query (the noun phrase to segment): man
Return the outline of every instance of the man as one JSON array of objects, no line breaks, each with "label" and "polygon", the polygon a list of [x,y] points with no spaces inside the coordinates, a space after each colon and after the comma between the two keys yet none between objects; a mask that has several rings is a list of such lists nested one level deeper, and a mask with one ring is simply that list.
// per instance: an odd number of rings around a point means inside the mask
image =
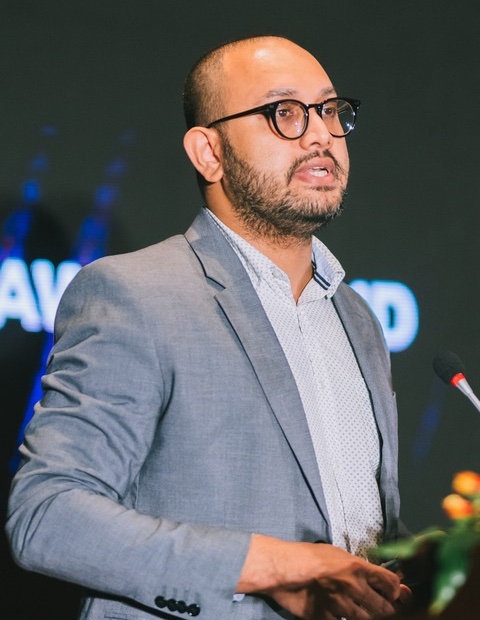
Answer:
[{"label": "man", "polygon": [[261,36],[224,45],[199,61],[186,81],[185,103],[188,131],[183,142],[199,178],[206,205],[187,233],[136,253],[103,259],[82,270],[63,297],[56,320],[56,341],[44,380],[45,393],[28,431],[23,450],[25,461],[14,482],[7,526],[16,560],[24,567],[75,582],[88,589],[81,618],[203,618],[207,620],[292,618],[360,620],[394,613],[394,602],[403,596],[397,575],[365,561],[366,548],[396,534],[398,515],[396,417],[388,357],[379,327],[362,300],[342,282],[342,267],[311,233],[340,212],[349,166],[345,136],[354,126],[356,101],[339,100],[327,73],[309,53],[286,39]]}]

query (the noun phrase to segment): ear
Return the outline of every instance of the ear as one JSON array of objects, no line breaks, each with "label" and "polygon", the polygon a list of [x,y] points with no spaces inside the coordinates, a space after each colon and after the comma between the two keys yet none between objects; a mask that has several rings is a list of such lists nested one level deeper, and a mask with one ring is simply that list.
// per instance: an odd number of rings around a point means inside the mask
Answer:
[{"label": "ear", "polygon": [[219,181],[223,175],[223,167],[221,161],[221,147],[219,134],[215,130],[202,127],[193,127],[184,135],[184,147],[189,158],[196,169],[205,179],[207,182],[212,183]]}]

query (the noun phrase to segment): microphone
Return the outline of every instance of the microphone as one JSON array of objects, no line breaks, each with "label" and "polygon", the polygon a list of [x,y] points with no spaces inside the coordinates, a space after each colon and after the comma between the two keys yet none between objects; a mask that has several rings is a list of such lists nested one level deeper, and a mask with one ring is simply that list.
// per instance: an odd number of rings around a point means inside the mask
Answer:
[{"label": "microphone", "polygon": [[436,356],[433,362],[433,367],[436,374],[441,379],[447,384],[451,385],[457,388],[466,396],[480,413],[480,401],[474,393],[467,381],[465,377],[465,368],[461,360],[454,352],[447,351]]}]

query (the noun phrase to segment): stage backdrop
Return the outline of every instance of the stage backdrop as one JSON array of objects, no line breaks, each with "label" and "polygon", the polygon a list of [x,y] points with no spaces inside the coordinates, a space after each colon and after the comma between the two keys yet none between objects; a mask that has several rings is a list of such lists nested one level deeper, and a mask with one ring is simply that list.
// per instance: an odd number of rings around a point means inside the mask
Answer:
[{"label": "stage backdrop", "polygon": [[[480,96],[478,30],[474,2],[434,0],[377,0],[241,2],[220,1],[112,0],[54,1],[3,0],[0,9],[0,266],[1,509],[4,514],[9,479],[17,461],[16,447],[36,399],[59,296],[79,267],[104,254],[130,251],[184,231],[201,205],[193,172],[182,149],[183,124],[181,98],[184,76],[197,57],[220,42],[249,35],[274,34],[289,36],[318,56],[333,79],[339,93],[362,100],[357,130],[348,140],[353,168],[345,214],[320,235],[345,266],[348,281],[368,299],[383,325],[390,348],[400,416],[400,478],[404,521],[414,532],[431,523],[446,524],[439,505],[455,471],[468,468],[479,470],[480,416],[462,396],[435,378],[431,366],[436,352],[452,348],[465,360],[472,386],[480,391],[480,338],[478,269]],[[12,565],[3,539],[0,551],[4,590],[2,617],[14,620],[73,618],[77,590],[49,579],[24,574]]]}]

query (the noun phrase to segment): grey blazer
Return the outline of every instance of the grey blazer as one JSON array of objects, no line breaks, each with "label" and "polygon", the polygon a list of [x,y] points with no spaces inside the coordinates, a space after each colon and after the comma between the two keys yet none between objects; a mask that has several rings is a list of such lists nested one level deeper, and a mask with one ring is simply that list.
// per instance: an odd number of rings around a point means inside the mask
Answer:
[{"label": "grey blazer", "polygon": [[[205,620],[258,620],[291,617],[259,597],[248,596],[238,603],[231,599],[254,531],[294,541],[329,540],[329,525],[319,472],[299,395],[286,359],[244,268],[215,224],[202,211],[185,236],[178,236],[134,253],[102,259],[82,269],[63,296],[56,318],[56,341],[43,382],[45,394],[26,433],[23,463],[13,483],[7,527],[15,559],[23,567],[84,585],[88,589],[80,617],[91,620],[199,617]],[[361,298],[343,283],[333,297],[371,395],[381,442],[381,469],[379,479],[387,539],[395,536],[398,518],[396,409],[391,385],[389,358],[378,323]]]}]

